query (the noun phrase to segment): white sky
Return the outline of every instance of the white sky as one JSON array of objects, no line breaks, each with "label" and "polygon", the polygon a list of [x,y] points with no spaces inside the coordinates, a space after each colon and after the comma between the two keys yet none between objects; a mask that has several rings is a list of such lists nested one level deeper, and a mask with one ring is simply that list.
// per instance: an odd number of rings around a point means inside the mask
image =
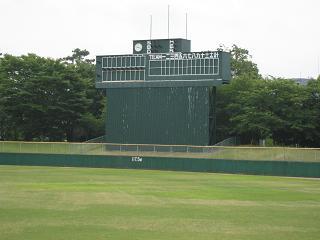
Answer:
[{"label": "white sky", "polygon": [[89,50],[92,56],[102,54],[119,54],[132,53],[132,39],[149,39],[149,17],[153,14],[153,38],[167,38],[167,5],[170,4],[170,37],[185,37],[185,13],[188,12],[188,37],[191,41],[192,51],[214,50],[221,44],[228,46],[236,44],[249,50],[263,75],[271,75],[277,77],[315,77],[319,74],[320,42],[320,0],[178,0],[117,0],[113,1],[97,0],[0,0],[0,52],[18,55],[29,53],[35,53],[39,55],[56,58],[70,55],[72,50],[77,47]]}]

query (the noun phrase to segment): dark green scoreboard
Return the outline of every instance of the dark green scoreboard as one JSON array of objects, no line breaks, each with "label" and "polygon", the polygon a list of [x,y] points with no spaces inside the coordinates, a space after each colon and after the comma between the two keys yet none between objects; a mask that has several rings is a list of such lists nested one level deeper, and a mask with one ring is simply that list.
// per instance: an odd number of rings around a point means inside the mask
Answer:
[{"label": "dark green scoreboard", "polygon": [[[97,66],[97,81],[96,86],[99,88],[138,87],[151,87],[166,86],[170,87],[177,86],[216,86],[230,81],[230,54],[226,52],[218,51],[194,52],[190,52],[190,40],[180,39],[166,40],[146,40],[134,41],[134,54],[126,55],[115,55],[97,56],[96,62]],[[150,42],[150,49],[147,54],[148,48],[147,42]],[[169,52],[159,52],[160,50]],[[152,48],[153,44],[157,47]],[[179,50],[185,50],[181,53]],[[170,43],[172,47],[170,50]]]},{"label": "dark green scoreboard", "polygon": [[96,88],[106,88],[107,104],[106,136],[107,142],[124,143],[179,144],[204,145],[213,144],[215,140],[215,87],[229,82],[231,77],[230,68],[230,53],[219,51],[190,52],[190,40],[182,39],[159,39],[157,40],[133,40],[133,54],[121,55],[105,55],[96,57]]}]

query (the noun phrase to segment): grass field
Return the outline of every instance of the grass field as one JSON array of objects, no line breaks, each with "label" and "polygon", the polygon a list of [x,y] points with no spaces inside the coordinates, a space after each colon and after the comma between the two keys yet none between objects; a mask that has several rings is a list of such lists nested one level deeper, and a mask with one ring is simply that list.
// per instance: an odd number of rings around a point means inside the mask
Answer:
[{"label": "grass field", "polygon": [[260,239],[277,239],[286,240],[319,239],[320,233],[320,179],[307,179],[255,176],[156,171],[76,168],[0,166],[0,240],[43,240],[88,239],[92,240],[113,239],[162,239],[166,240],[205,239]]}]

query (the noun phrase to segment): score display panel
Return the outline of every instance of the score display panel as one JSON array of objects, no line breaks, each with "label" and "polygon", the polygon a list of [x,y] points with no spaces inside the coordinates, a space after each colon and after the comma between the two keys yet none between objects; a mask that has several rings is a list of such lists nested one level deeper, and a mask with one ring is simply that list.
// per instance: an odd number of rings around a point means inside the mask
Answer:
[{"label": "score display panel", "polygon": [[185,52],[163,53],[141,54],[119,55],[111,55],[97,56],[96,61],[96,86],[100,88],[143,87],[162,87],[185,86],[215,86],[229,82],[231,77],[230,72],[230,53],[219,51],[208,51],[206,52]]}]

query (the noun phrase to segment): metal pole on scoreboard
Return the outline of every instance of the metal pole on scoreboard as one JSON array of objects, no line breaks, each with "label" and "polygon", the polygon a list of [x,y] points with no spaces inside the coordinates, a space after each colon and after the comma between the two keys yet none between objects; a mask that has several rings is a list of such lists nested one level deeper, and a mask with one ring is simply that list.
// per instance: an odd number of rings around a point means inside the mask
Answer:
[{"label": "metal pole on scoreboard", "polygon": [[170,35],[170,29],[169,31],[170,27],[170,5],[168,5],[168,17],[167,15],[168,21],[167,20],[168,24],[167,28],[168,26],[168,40]]},{"label": "metal pole on scoreboard", "polygon": [[152,38],[152,15],[150,15],[150,41]]},{"label": "metal pole on scoreboard", "polygon": [[186,38],[187,40],[188,30],[188,16],[186,12],[186,20],[185,18],[186,24]]}]

